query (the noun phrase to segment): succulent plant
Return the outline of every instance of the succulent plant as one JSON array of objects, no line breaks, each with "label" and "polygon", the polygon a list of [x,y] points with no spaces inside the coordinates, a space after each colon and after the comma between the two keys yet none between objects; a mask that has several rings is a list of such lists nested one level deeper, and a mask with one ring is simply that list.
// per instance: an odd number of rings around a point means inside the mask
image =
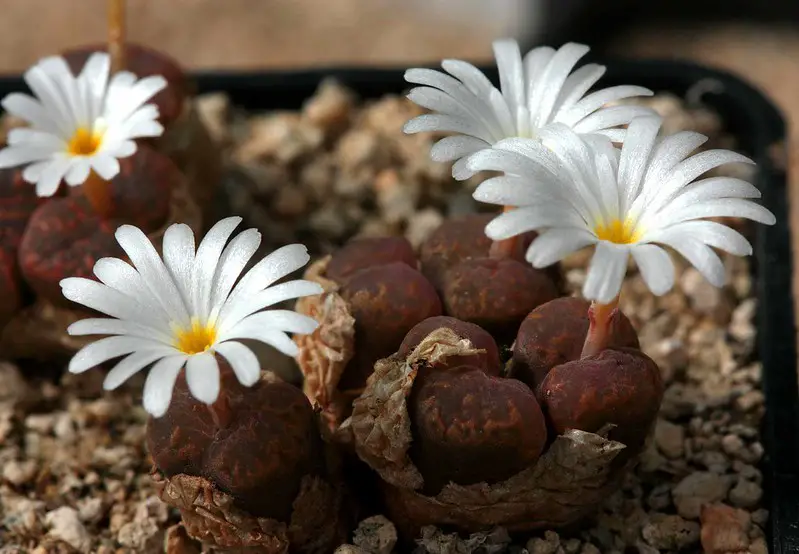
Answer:
[{"label": "succulent plant", "polygon": [[278,554],[287,551],[324,554],[331,551],[345,540],[347,524],[342,486],[338,478],[331,478],[333,466],[329,465],[327,449],[320,436],[317,416],[301,390],[266,372],[254,386],[246,387],[237,380],[229,366],[221,363],[221,393],[213,406],[216,416],[191,394],[185,378],[178,378],[166,415],[148,421],[147,444],[155,465],[154,476],[161,499],[180,510],[184,526],[192,538],[220,548],[258,548],[258,552]]}]

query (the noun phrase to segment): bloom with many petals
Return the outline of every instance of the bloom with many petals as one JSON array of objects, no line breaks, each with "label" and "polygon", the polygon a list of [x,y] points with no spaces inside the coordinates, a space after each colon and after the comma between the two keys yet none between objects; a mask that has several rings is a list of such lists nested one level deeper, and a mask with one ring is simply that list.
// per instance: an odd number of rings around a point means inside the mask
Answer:
[{"label": "bloom with many petals", "polygon": [[128,224],[118,227],[115,237],[132,263],[115,258],[100,258],[93,268],[98,281],[84,278],[68,278],[61,281],[62,292],[66,298],[112,317],[85,319],[72,324],[67,331],[72,335],[109,335],[85,346],[70,361],[69,370],[74,373],[82,372],[114,358],[125,356],[107,375],[103,386],[110,391],[136,373],[152,363],[144,388],[144,408],[157,418],[168,409],[177,375],[185,365],[188,388],[193,396],[207,404],[215,402],[220,391],[220,370],[215,354],[225,358],[240,382],[247,387],[256,383],[260,376],[260,366],[255,354],[240,340],[254,340],[268,344],[287,355],[296,356],[298,348],[286,333],[310,334],[318,325],[313,319],[289,310],[263,310],[282,301],[322,293],[321,286],[310,281],[294,280],[273,284],[310,261],[306,248],[299,244],[282,247],[264,258],[242,276],[242,271],[259,246],[261,238],[258,231],[250,228],[227,241],[242,218],[232,217],[220,221],[208,232],[195,251],[194,234],[185,224],[174,224],[166,230],[163,240],[163,260],[141,230]]},{"label": "bloom with many petals", "polygon": [[136,150],[135,138],[160,136],[164,129],[158,121],[159,113],[157,106],[146,103],[168,84],[162,76],[153,76],[138,80],[131,72],[123,71],[110,76],[110,56],[106,53],[93,53],[78,76],[74,76],[64,58],[55,56],[42,59],[25,73],[24,79],[36,97],[21,93],[10,93],[0,103],[7,112],[28,122],[30,127],[13,129],[8,133],[8,146],[0,152],[0,169],[28,164],[23,173],[23,179],[36,185],[37,194],[44,197],[54,195],[63,178],[71,187],[83,184],[92,170],[104,180],[111,180],[120,170],[118,159],[132,155]]},{"label": "bloom with many petals", "polygon": [[605,67],[597,64],[587,64],[574,71],[575,64],[590,50],[587,46],[569,42],[557,50],[550,47],[536,47],[523,57],[515,40],[497,40],[493,46],[499,74],[501,91],[494,87],[487,77],[473,65],[459,60],[443,60],[442,67],[446,73],[430,69],[414,68],[406,71],[405,80],[421,86],[412,89],[407,97],[415,103],[434,112],[411,119],[403,128],[406,133],[429,131],[452,132],[459,134],[439,140],[432,148],[431,157],[436,161],[456,161],[452,169],[455,179],[465,179],[474,174],[467,165],[468,155],[490,146],[503,139],[515,137],[537,138],[543,128],[552,123],[567,125],[579,133],[604,133],[618,142],[623,139],[624,131],[618,127],[629,123],[632,117],[652,113],[650,109],[639,106],[605,106],[620,99],[653,94],[649,89],[631,85],[615,86],[585,94],[605,74]]},{"label": "bloom with many petals", "polygon": [[499,215],[486,226],[486,234],[493,240],[506,239],[536,229],[540,234],[527,250],[526,259],[537,267],[549,266],[582,247],[596,245],[583,289],[585,298],[606,304],[618,296],[631,254],[649,288],[658,296],[671,289],[674,282],[674,266],[667,252],[660,245],[667,246],[686,258],[712,285],[724,285],[725,267],[713,247],[737,255],[751,255],[751,245],[741,234],[724,224],[703,218],[726,217],[744,218],[767,224],[776,222],[772,212],[750,200],[761,196],[757,188],[745,180],[719,176],[695,180],[711,169],[733,162],[752,163],[748,158],[728,150],[709,150],[689,155],[708,139],[696,132],[683,131],[667,137],[657,136],[662,122],[657,115],[633,119],[621,150],[616,149],[605,136],[580,137],[565,125],[553,125],[541,132],[541,140],[508,139],[470,158],[471,169],[503,171],[505,175],[484,181],[473,194],[476,200],[516,208]]}]

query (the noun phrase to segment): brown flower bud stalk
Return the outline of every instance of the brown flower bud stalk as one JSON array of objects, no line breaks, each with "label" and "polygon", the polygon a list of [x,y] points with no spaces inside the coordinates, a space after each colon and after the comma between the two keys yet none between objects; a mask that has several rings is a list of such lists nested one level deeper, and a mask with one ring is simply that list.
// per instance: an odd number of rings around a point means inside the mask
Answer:
[{"label": "brown flower bud stalk", "polygon": [[618,318],[619,313],[618,308],[619,296],[616,296],[609,304],[603,304],[593,301],[589,309],[589,329],[586,337],[581,355],[581,359],[598,354],[607,348],[612,341],[615,329],[615,323]]},{"label": "brown flower bud stalk", "polygon": [[111,75],[125,68],[126,10],[126,0],[108,0],[108,50],[111,60]]},{"label": "brown flower bud stalk", "polygon": [[86,180],[81,187],[84,195],[88,199],[94,210],[102,219],[108,219],[111,214],[113,204],[111,196],[111,190],[110,183],[99,176],[92,170]]},{"label": "brown flower bud stalk", "polygon": [[[510,258],[514,256],[517,250],[517,244],[519,240],[519,235],[517,235],[506,239],[492,242],[489,252],[489,258],[498,259]],[[512,206],[503,206],[503,213],[506,213],[514,209]]]}]

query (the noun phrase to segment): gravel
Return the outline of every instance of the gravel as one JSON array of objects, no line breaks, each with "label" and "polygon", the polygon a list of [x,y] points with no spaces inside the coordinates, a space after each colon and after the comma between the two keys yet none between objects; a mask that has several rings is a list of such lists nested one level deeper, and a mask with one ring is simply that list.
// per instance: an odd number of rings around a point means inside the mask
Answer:
[{"label": "gravel", "polygon": [[[567,554],[689,552],[766,552],[763,530],[769,516],[763,505],[762,475],[757,467],[764,453],[758,430],[764,409],[760,364],[754,356],[756,303],[747,260],[724,256],[730,284],[718,291],[679,261],[682,273],[675,290],[657,299],[648,293],[639,274],[630,270],[620,305],[639,331],[642,348],[660,364],[667,389],[654,435],[637,468],[583,528],[566,531],[543,530],[531,537],[512,538],[502,529],[462,538],[442,530],[426,527],[415,552]],[[307,242],[315,255],[326,253],[353,234],[403,233],[416,245],[447,216],[475,209],[469,198],[478,178],[460,185],[450,179],[448,166],[429,161],[430,135],[403,136],[400,126],[418,110],[402,98],[390,96],[365,104],[334,83],[326,83],[302,111],[248,115],[231,107],[224,94],[197,99],[202,116],[227,155],[226,190],[230,210],[264,231],[266,250],[296,240]],[[177,524],[178,517],[157,500],[148,474],[151,466],[144,447],[145,413],[140,405],[141,376],[112,393],[103,393],[101,370],[75,377],[58,368],[0,363],[0,514],[0,553],[95,552],[163,552],[165,543],[173,554],[200,552]],[[703,109],[687,110],[679,99],[660,94],[649,102],[667,116],[671,130],[692,128],[714,135],[711,146],[732,144],[715,115]],[[395,528],[380,515],[361,523],[342,552],[387,554],[398,549]],[[585,255],[564,262],[567,285],[576,291],[585,277]]]}]

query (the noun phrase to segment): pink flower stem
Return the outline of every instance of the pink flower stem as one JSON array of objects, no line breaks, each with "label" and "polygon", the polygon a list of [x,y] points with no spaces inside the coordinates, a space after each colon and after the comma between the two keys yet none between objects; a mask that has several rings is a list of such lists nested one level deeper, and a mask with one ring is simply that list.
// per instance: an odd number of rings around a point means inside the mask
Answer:
[{"label": "pink flower stem", "polygon": [[597,354],[608,348],[613,341],[615,330],[615,323],[618,316],[618,307],[619,297],[615,297],[609,304],[601,304],[593,301],[589,309],[589,328],[586,337],[581,355],[581,359]]}]

